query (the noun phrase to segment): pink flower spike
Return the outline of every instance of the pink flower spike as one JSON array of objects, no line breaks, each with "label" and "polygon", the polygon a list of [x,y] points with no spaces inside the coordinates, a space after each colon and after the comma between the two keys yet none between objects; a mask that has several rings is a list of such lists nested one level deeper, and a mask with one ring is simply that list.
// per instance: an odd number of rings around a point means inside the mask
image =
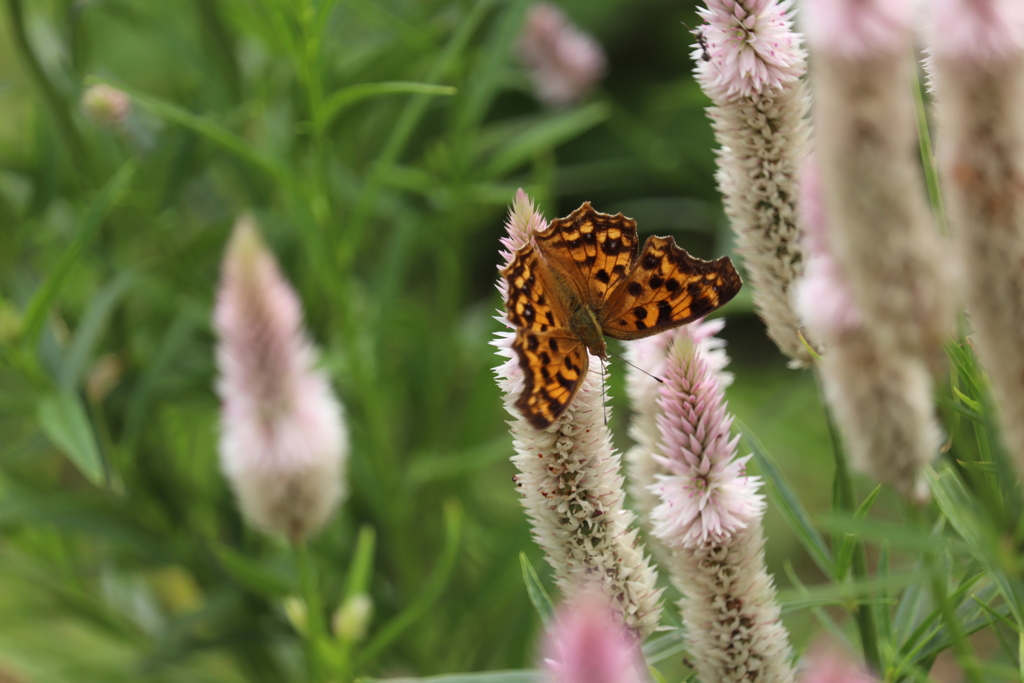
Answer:
[{"label": "pink flower spike", "polygon": [[937,57],[953,60],[962,60],[982,65],[995,66],[999,63],[1018,55],[1024,48],[1024,4],[1017,0],[931,0],[931,35],[935,37],[931,40],[930,51]]},{"label": "pink flower spike", "polygon": [[804,53],[800,46],[800,36],[792,31],[792,23],[788,15],[792,0],[706,0],[707,9],[699,8],[698,13],[707,24],[698,29],[708,49],[709,61],[703,61],[703,47],[698,42],[693,57],[698,60],[698,76],[708,93],[716,103],[738,96],[749,96],[777,89],[800,78],[804,71]]},{"label": "pink flower spike", "polygon": [[237,222],[225,254],[214,316],[214,326],[219,338],[216,356],[220,376],[216,388],[222,402],[220,450],[221,464],[247,521],[263,531],[282,534],[297,542],[317,530],[327,521],[343,495],[342,473],[348,450],[347,434],[342,419],[342,411],[325,373],[316,369],[317,353],[302,330],[302,312],[299,299],[280,273],[275,260],[262,241],[251,218],[242,217]]},{"label": "pink flower spike", "polygon": [[908,48],[914,17],[915,5],[914,0],[810,0],[805,5],[806,30],[811,47],[850,59],[868,59],[878,52],[890,53]]},{"label": "pink flower spike", "polygon": [[745,464],[749,458],[736,458],[737,441],[730,436],[732,418],[727,414],[723,389],[716,372],[702,356],[699,346],[688,335],[678,334],[669,349],[662,375],[664,382],[658,404],[661,414],[658,421],[661,432],[661,454],[653,459],[670,474],[656,476],[652,490],[660,496],[662,503],[652,511],[653,533],[670,548],[695,547],[708,541],[725,538],[757,521],[765,508],[764,497],[757,493],[761,479],[745,475]]},{"label": "pink flower spike", "polygon": [[594,38],[578,29],[557,6],[546,2],[539,2],[530,6],[519,40],[519,53],[521,61],[529,69],[537,97],[544,103],[553,107],[562,107],[578,102],[589,92],[605,72],[605,56],[600,46]]},{"label": "pink flower spike", "polygon": [[570,603],[561,606],[544,647],[544,667],[552,683],[641,683],[648,680],[642,661],[638,643],[623,626],[620,620],[608,606],[607,599],[599,590],[588,589]]}]

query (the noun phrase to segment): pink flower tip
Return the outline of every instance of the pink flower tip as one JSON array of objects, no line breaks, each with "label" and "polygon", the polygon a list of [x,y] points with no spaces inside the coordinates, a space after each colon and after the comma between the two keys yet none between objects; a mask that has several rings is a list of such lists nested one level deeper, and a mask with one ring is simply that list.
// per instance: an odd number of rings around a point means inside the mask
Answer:
[{"label": "pink flower tip", "polygon": [[915,10],[915,0],[809,0],[804,5],[805,27],[809,41],[814,49],[835,54],[848,59],[869,59],[879,52],[889,53],[909,49],[909,45]]},{"label": "pink flower tip", "polygon": [[553,683],[641,683],[648,680],[642,661],[638,643],[609,605],[608,599],[599,589],[591,588],[583,591],[569,603],[561,605],[544,644],[544,669]]},{"label": "pink flower tip", "polygon": [[95,122],[106,126],[117,127],[122,126],[130,114],[132,103],[130,96],[126,93],[112,86],[101,83],[89,87],[82,96],[81,103],[82,109],[86,115]]},{"label": "pink flower tip", "polygon": [[659,401],[660,454],[654,458],[669,473],[657,476],[650,490],[659,496],[661,503],[652,511],[653,533],[670,547],[694,547],[712,539],[725,538],[755,522],[765,510],[764,497],[758,493],[760,478],[746,475],[747,458],[737,458],[737,439],[730,435],[732,419],[727,411],[719,362],[704,339],[697,340],[686,327],[686,332],[675,335],[667,352],[663,373],[664,382]]},{"label": "pink flower tip", "polygon": [[220,450],[222,468],[232,487],[244,517],[257,528],[298,540],[315,531],[327,521],[343,494],[342,472],[349,447],[341,409],[324,371],[316,369],[317,354],[302,328],[302,310],[298,297],[280,273],[276,261],[263,242],[251,217],[238,219],[224,257],[221,282],[214,312],[214,327],[219,339],[216,356],[219,373],[217,390],[222,402]]},{"label": "pink flower tip", "polygon": [[931,0],[931,32],[930,51],[937,57],[970,63],[981,66],[995,66],[1010,58],[1019,57],[1024,48],[1024,4],[1019,0]]},{"label": "pink flower tip", "polygon": [[507,234],[501,240],[503,250],[501,254],[503,262],[500,269],[511,263],[513,252],[532,240],[534,234],[547,228],[547,220],[536,210],[534,202],[521,187],[517,192],[509,210],[505,225]]},{"label": "pink flower tip", "polygon": [[590,91],[605,72],[605,56],[600,46],[593,37],[581,31],[569,21],[563,11],[553,4],[545,2],[538,2],[530,6],[519,40],[519,55],[522,62],[529,70],[538,99],[550,106],[561,107],[578,102]]},{"label": "pink flower tip", "polygon": [[793,31],[789,11],[792,6],[791,0],[748,0],[706,0],[706,7],[697,11],[706,24],[697,29],[707,48],[709,60],[703,61],[704,47],[698,44],[694,56],[699,58],[697,62],[698,77],[711,98],[718,103],[740,96],[746,97],[778,89],[799,79],[805,70],[805,55],[801,45],[801,36]]}]

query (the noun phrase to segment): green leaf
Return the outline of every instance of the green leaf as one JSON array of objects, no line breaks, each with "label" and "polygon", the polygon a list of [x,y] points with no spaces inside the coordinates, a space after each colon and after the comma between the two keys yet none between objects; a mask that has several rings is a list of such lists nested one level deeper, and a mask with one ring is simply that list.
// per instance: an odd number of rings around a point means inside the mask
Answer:
[{"label": "green leaf", "polygon": [[463,518],[462,509],[456,501],[450,500],[445,505],[445,541],[439,557],[424,585],[402,612],[382,627],[372,640],[360,651],[357,668],[376,657],[405,630],[428,613],[431,607],[440,597],[454,569],[462,532]]},{"label": "green leaf", "polygon": [[751,448],[765,481],[768,494],[774,504],[785,518],[813,560],[826,575],[833,576],[834,562],[831,554],[824,540],[812,523],[810,517],[776,463],[767,452],[762,444],[740,420],[736,419],[735,423]]},{"label": "green leaf", "polygon": [[61,291],[70,272],[85,248],[111,209],[119,203],[127,190],[136,169],[135,162],[130,160],[121,166],[99,193],[89,206],[74,238],[64,251],[55,265],[51,267],[46,279],[33,295],[25,310],[22,328],[22,340],[30,345],[35,343],[48,313]]},{"label": "green leaf", "polygon": [[269,597],[276,598],[294,594],[296,589],[283,577],[253,558],[248,557],[228,546],[219,544],[214,544],[211,549],[219,564],[226,573],[241,585],[252,592]]},{"label": "green leaf", "polygon": [[491,178],[501,176],[524,164],[538,154],[549,151],[607,120],[611,114],[611,108],[603,102],[596,102],[570,112],[549,117],[527,127],[519,134],[509,139],[498,149],[482,171],[482,175]]},{"label": "green leaf", "polygon": [[84,373],[93,351],[100,339],[118,303],[136,281],[137,275],[131,271],[122,273],[95,294],[75,331],[70,345],[61,365],[58,382],[63,390],[75,390]]},{"label": "green leaf", "polygon": [[371,577],[372,577],[376,543],[376,531],[371,525],[363,525],[360,529],[355,549],[349,568],[346,587],[345,600],[361,593],[368,591]]},{"label": "green leaf", "polygon": [[81,400],[75,392],[63,391],[42,398],[38,405],[37,414],[42,430],[54,445],[59,448],[89,481],[98,487],[104,482],[105,470],[92,427]]},{"label": "green leaf", "polygon": [[553,617],[554,609],[553,603],[543,586],[536,572],[525,553],[521,552],[519,556],[524,581],[530,600],[546,627],[550,625]]},{"label": "green leaf", "polygon": [[207,117],[195,114],[178,106],[119,83],[114,84],[97,77],[90,77],[86,79],[87,84],[106,83],[130,94],[133,102],[161,118],[189,129],[231,152],[243,160],[264,171],[288,187],[294,187],[293,177],[288,167],[276,159],[256,149],[250,142],[228,130]]},{"label": "green leaf", "polygon": [[455,95],[458,91],[456,87],[414,82],[398,81],[387,81],[389,82],[365,83],[348,86],[333,93],[322,106],[321,111],[322,123],[324,127],[329,126],[335,118],[347,108],[363,100],[384,95],[399,94],[416,94],[432,96],[448,96]]},{"label": "green leaf", "polygon": [[686,652],[686,644],[684,638],[684,633],[682,629],[676,629],[668,633],[645,642],[643,646],[644,659],[650,666],[682,655]]}]

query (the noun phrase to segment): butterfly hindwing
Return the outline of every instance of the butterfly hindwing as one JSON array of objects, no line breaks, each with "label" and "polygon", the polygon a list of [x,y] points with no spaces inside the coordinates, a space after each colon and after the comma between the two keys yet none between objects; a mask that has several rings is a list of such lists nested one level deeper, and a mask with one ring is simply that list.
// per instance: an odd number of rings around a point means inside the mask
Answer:
[{"label": "butterfly hindwing", "polygon": [[569,330],[558,328],[543,333],[519,328],[513,343],[524,377],[524,388],[515,405],[520,411],[537,429],[546,429],[563,413],[578,391],[588,370],[588,356],[585,347]]},{"label": "butterfly hindwing", "polygon": [[690,322],[715,310],[733,298],[741,287],[741,279],[727,256],[710,262],[696,259],[677,246],[673,237],[648,237],[642,253],[627,278],[620,282],[598,314],[604,334],[610,337],[623,340],[639,339]]},{"label": "butterfly hindwing", "polygon": [[635,221],[620,214],[612,215],[596,212],[588,201],[566,217],[553,220],[547,229],[535,235],[535,240],[547,263],[568,282],[583,303],[595,309],[600,308],[608,295],[627,274],[632,263],[636,258],[638,243]]}]

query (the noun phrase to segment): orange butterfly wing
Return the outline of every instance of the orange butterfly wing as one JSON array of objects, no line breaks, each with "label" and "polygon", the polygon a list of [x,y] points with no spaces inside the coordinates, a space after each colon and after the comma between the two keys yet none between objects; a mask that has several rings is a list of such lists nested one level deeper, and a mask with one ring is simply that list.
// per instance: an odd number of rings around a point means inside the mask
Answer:
[{"label": "orange butterfly wing", "polygon": [[547,229],[535,235],[535,240],[547,264],[563,277],[584,304],[595,310],[601,307],[608,295],[626,276],[637,255],[638,243],[635,221],[620,214],[612,215],[596,212],[588,201],[566,217],[553,220]]},{"label": "orange butterfly wing", "polygon": [[561,415],[577,393],[588,368],[588,355],[579,337],[567,328],[568,315],[548,272],[532,245],[528,244],[518,250],[510,263],[501,273],[508,284],[506,306],[507,318],[517,329],[513,346],[523,371],[524,388],[516,403],[517,408],[537,429],[546,429]]},{"label": "orange butterfly wing", "polygon": [[619,282],[598,315],[604,334],[615,339],[628,340],[643,338],[693,321],[712,312],[732,299],[741,287],[741,280],[729,258],[723,257],[713,261],[706,261],[692,257],[684,250],[677,246],[673,238],[652,236],[646,241],[643,251],[626,278]]}]

